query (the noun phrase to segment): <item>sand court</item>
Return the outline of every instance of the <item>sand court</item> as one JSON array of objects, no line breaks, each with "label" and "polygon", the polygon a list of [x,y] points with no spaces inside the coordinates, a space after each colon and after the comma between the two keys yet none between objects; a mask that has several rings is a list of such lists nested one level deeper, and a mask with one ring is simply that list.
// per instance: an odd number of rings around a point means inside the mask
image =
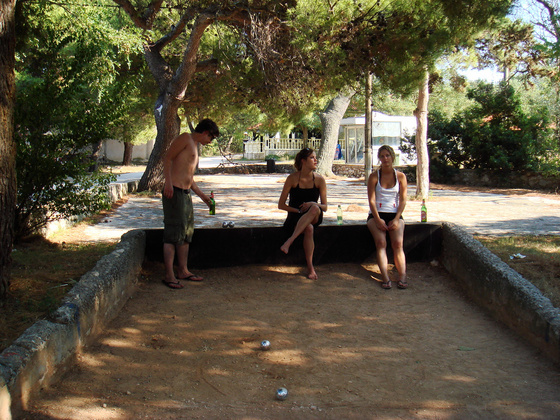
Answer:
[{"label": "sand court", "polygon": [[[262,419],[296,418],[449,419],[548,419],[560,417],[560,369],[465,298],[445,269],[425,263],[409,263],[409,290],[381,290],[375,262],[318,265],[319,281],[307,280],[302,266],[256,265],[197,270],[206,280],[200,284],[190,283],[180,292],[162,286],[163,265],[154,261],[145,267],[137,292],[94,344],[80,354],[76,365],[53,387],[43,392],[26,418],[73,419],[141,419],[215,418]],[[276,388],[287,387],[289,394],[285,402],[274,399]],[[265,339],[272,343],[269,352],[260,350],[260,342]]]}]

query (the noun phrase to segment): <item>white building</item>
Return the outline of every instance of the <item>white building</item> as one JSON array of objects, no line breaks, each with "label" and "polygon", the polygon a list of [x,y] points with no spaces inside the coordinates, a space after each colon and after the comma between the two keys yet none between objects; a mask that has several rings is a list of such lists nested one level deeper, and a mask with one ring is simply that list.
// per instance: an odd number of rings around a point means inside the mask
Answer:
[{"label": "white building", "polygon": [[[124,151],[124,143],[120,141],[111,139],[103,140],[103,143],[101,153],[104,158],[110,161],[117,162],[122,162]],[[151,140],[143,144],[134,145],[132,155],[133,160],[137,159],[143,161],[148,161],[151,153],[154,146],[155,140]]]},{"label": "white building", "polygon": [[[392,116],[374,111],[372,114],[372,159],[374,167],[377,163],[377,153],[380,146],[386,144],[390,145],[394,149],[396,156],[395,165],[417,164],[416,159],[408,160],[406,155],[402,154],[399,149],[402,137],[415,135],[417,124],[415,116]],[[365,116],[361,116],[342,119],[340,125],[339,143],[341,144],[343,158],[346,163],[360,164],[364,164],[364,146]]]}]

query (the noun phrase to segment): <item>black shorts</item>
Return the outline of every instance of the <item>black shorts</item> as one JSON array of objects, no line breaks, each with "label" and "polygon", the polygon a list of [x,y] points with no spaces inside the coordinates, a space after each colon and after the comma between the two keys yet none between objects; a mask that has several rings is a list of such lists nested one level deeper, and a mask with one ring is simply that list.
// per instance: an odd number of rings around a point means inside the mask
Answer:
[{"label": "black shorts", "polygon": [[[397,213],[378,212],[379,215],[381,219],[385,221],[385,223],[388,223],[395,218],[395,214]],[[369,212],[367,220],[368,221],[373,218],[373,214]],[[403,219],[402,215],[401,214],[400,219]]]},{"label": "black shorts", "polygon": [[[294,213],[290,212],[288,214],[283,226],[284,226],[285,229],[292,231],[294,230],[299,220],[305,213]],[[317,227],[322,223],[323,219],[323,211],[321,208],[320,214],[317,222],[312,225],[316,228]]]}]

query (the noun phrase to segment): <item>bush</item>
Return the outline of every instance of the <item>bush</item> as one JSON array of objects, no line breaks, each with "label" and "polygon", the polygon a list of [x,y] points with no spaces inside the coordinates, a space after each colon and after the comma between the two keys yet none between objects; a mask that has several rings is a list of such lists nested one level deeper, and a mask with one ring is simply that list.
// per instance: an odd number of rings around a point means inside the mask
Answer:
[{"label": "bush", "polygon": [[504,84],[496,85],[481,83],[468,92],[468,97],[475,100],[476,104],[463,114],[460,136],[461,144],[465,157],[464,166],[470,168],[492,169],[509,171],[534,170],[538,168],[538,157],[545,153],[548,121],[547,112],[541,112],[535,116],[526,116],[521,109],[521,103],[512,86]]},{"label": "bush", "polygon": [[[429,116],[428,135],[428,147],[430,159],[430,178],[435,179],[447,179],[461,168],[509,171],[538,170],[550,169],[554,162],[554,156],[559,156],[553,145],[546,110],[538,110],[534,116],[525,115],[522,111],[520,101],[513,87],[505,84],[494,85],[481,82],[467,93],[468,98],[475,100],[475,105],[449,119],[439,112],[431,112]],[[401,146],[401,150],[410,154],[415,152],[414,139],[407,139]]]},{"label": "bush", "polygon": [[17,166],[18,187],[15,224],[15,242],[44,228],[49,222],[74,216],[93,214],[103,209],[110,208],[111,204],[107,186],[115,177],[109,174],[104,174],[100,172],[88,173],[88,168],[91,164],[90,156],[87,151],[72,150],[66,138],[48,134],[40,137],[19,137],[16,162]]}]

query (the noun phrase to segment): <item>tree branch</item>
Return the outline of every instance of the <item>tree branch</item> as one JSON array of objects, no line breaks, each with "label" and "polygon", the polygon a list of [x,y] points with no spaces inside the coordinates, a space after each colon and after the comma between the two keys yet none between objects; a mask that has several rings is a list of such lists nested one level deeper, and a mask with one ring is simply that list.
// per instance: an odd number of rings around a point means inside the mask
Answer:
[{"label": "tree branch", "polygon": [[167,45],[177,39],[179,35],[183,32],[188,22],[192,20],[196,15],[199,11],[193,7],[189,7],[183,15],[177,24],[172,26],[170,31],[151,46],[159,51],[160,51]]},{"label": "tree branch", "polygon": [[551,25],[553,29],[553,34],[558,40],[560,37],[560,29],[558,12],[555,8],[553,4],[546,0],[536,0],[536,2],[542,5],[546,10],[548,14]]},{"label": "tree branch", "polygon": [[214,58],[211,59],[203,61],[197,63],[196,70],[194,71],[198,72],[196,73],[201,72],[216,71],[218,68],[218,60]]},{"label": "tree branch", "polygon": [[122,7],[125,12],[129,15],[137,27],[146,30],[152,29],[152,26],[156,16],[160,9],[163,2],[163,0],[153,0],[146,8],[142,14],[133,6],[129,0],[114,0],[115,3]]}]

